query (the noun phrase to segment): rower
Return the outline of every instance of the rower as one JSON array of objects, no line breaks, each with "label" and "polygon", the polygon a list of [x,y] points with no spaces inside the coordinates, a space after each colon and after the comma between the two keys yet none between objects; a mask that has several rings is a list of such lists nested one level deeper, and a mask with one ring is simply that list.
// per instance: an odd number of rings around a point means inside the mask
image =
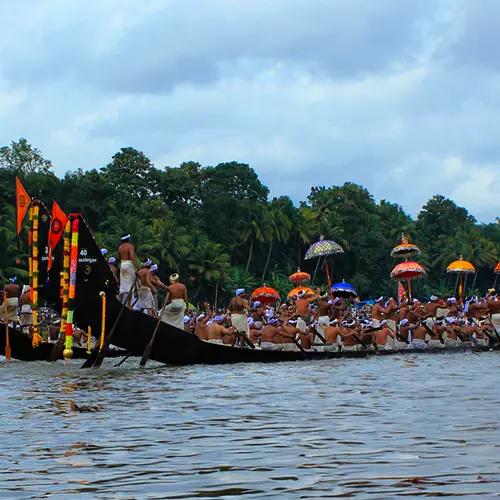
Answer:
[{"label": "rower", "polygon": [[19,284],[17,282],[17,276],[15,276],[10,278],[4,288],[4,304],[2,304],[2,318],[5,323],[13,322],[14,328],[18,320],[18,311],[20,291],[21,291]]},{"label": "rower", "polygon": [[380,325],[380,321],[382,321],[386,312],[385,308],[383,306],[384,297],[380,296],[375,300],[375,304],[371,307],[372,327],[377,329]]},{"label": "rower", "polygon": [[342,338],[341,335],[341,329],[338,324],[338,320],[334,319],[335,320],[330,321],[328,325],[324,329],[324,336],[326,343],[322,346],[322,350],[325,351],[335,352],[339,350],[339,346],[341,343]]},{"label": "rower", "polygon": [[266,350],[281,350],[281,342],[280,344],[281,336],[280,321],[276,318],[271,318],[268,322],[263,328],[261,332],[261,341],[260,345],[261,349]]},{"label": "rower", "polygon": [[388,321],[383,319],[380,323],[380,328],[373,332],[374,340],[378,350],[394,350],[395,335],[388,325]]},{"label": "rower", "polygon": [[24,285],[22,291],[20,299],[21,308],[20,309],[20,317],[19,321],[21,329],[24,331],[25,328],[27,328],[30,335],[32,335],[33,331],[33,315],[31,298],[30,289],[30,285]]},{"label": "rower", "polygon": [[181,283],[179,274],[175,273],[170,275],[169,279],[170,283],[165,301],[166,305],[162,308],[163,312],[161,317],[161,321],[176,327],[182,330],[184,326],[183,320],[185,311],[189,303],[188,300],[187,289],[185,285]]},{"label": "rower", "polygon": [[281,331],[281,350],[286,351],[293,351],[298,349],[297,345],[294,341],[294,339],[297,340],[300,338],[302,333],[307,338],[307,332],[301,332],[297,327],[297,319],[289,319],[288,321],[282,324]]},{"label": "rower", "polygon": [[457,323],[457,317],[448,317],[446,321],[447,324],[445,328],[445,347],[457,347],[461,343],[458,337],[457,333],[461,330]]},{"label": "rower", "polygon": [[427,345],[425,339],[428,334],[428,330],[420,323],[411,326],[415,327],[412,330],[412,339],[409,345],[409,348],[414,349],[426,349]]},{"label": "rower", "polygon": [[500,334],[500,298],[492,292],[489,296],[486,302],[488,315],[492,325],[495,330],[496,330],[497,334]]},{"label": "rower", "polygon": [[161,289],[168,292],[168,286],[161,281],[157,274],[158,270],[158,264],[153,264],[150,269],[150,274],[151,272],[150,279],[153,284],[154,288],[152,291],[153,295],[153,299],[155,311],[159,311],[158,296],[158,290]]},{"label": "rower", "polygon": [[[243,287],[235,290],[235,296],[230,301],[228,308],[231,315],[231,324],[239,336],[244,335],[247,339],[250,333],[246,315],[246,311],[250,309],[250,306],[248,300],[248,295]],[[241,346],[245,344],[240,342]]]},{"label": "rower", "polygon": [[207,341],[209,338],[209,329],[208,322],[212,317],[212,313],[208,307],[205,312],[196,317],[195,324],[195,333],[197,337],[201,340]]},{"label": "rower", "polygon": [[358,333],[354,330],[355,322],[354,320],[352,321],[344,321],[340,329],[340,335],[342,343],[342,351],[355,351],[359,350],[359,342],[357,334]]},{"label": "rower", "polygon": [[427,348],[440,348],[444,347],[444,346],[441,340],[444,332],[444,328],[442,325],[443,319],[435,319],[432,324],[429,332],[428,330],[429,339],[427,343]]},{"label": "rower", "polygon": [[317,320],[316,328],[319,333],[325,338],[325,329],[329,326],[331,309],[332,305],[331,306],[331,301],[327,300],[328,295],[327,294],[320,296],[318,303]]},{"label": "rower", "polygon": [[131,241],[131,234],[128,234],[121,237],[121,243],[118,248],[118,254],[120,261],[120,284],[119,295],[122,302],[127,301],[127,305],[130,309],[132,297],[131,291],[136,281],[136,268],[139,268],[134,246]]},{"label": "rower", "polygon": [[310,319],[309,312],[309,302],[307,299],[306,293],[303,289],[297,294],[297,298],[295,304],[295,312],[298,316],[297,321],[297,326],[301,331],[305,331],[307,329],[307,325]]},{"label": "rower", "polygon": [[398,305],[396,301],[392,296],[387,301],[384,306],[385,310],[385,318],[387,322],[387,326],[393,334],[393,339],[397,330],[398,310]]},{"label": "rower", "polygon": [[405,318],[399,321],[399,334],[395,343],[395,349],[398,350],[407,349],[409,344],[411,340],[411,330],[412,326],[407,318]]},{"label": "rower", "polygon": [[155,310],[154,306],[153,293],[158,293],[152,282],[150,269],[152,265],[152,262],[149,258],[143,262],[142,266],[136,273],[140,283],[138,290],[138,299],[134,309],[140,310],[142,312],[146,312],[151,316],[155,316]]},{"label": "rower", "polygon": [[115,257],[111,256],[108,260],[108,265],[113,275],[116,284],[119,284],[119,279],[118,270],[116,266],[117,259]]},{"label": "rower", "polygon": [[[212,323],[208,327],[208,342],[218,344],[232,344],[232,340],[234,333],[234,328],[227,328],[223,326],[224,318],[222,315],[218,315],[213,318]],[[225,341],[227,338],[227,342]]]}]

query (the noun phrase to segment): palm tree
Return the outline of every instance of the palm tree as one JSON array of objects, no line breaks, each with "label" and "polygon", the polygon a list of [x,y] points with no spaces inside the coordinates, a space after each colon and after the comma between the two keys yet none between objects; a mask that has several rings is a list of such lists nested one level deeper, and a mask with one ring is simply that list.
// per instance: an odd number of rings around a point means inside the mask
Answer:
[{"label": "palm tree", "polygon": [[263,242],[266,240],[266,233],[269,229],[266,218],[258,214],[254,210],[250,214],[250,219],[247,225],[241,233],[241,243],[250,243],[249,251],[245,270],[248,272],[253,253],[254,241]]},{"label": "palm tree", "polygon": [[279,243],[285,243],[289,240],[290,236],[291,221],[278,207],[270,207],[268,214],[269,230],[268,235],[269,247],[265,267],[261,279],[264,281],[269,264],[273,247],[273,243],[276,241]]}]

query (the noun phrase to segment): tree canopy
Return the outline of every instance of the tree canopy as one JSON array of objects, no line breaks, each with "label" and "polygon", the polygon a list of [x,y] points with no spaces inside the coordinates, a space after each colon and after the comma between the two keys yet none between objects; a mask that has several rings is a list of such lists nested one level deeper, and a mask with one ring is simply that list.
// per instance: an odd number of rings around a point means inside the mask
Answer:
[{"label": "tree canopy", "polygon": [[[339,186],[313,186],[307,199],[297,206],[286,196],[270,199],[268,189],[249,165],[232,161],[206,167],[194,161],[183,162],[180,166],[157,168],[145,154],[131,147],[122,148],[105,167],[84,171],[72,171],[59,178],[51,172],[52,164],[24,139],[0,149],[0,186],[5,194],[0,201],[0,239],[2,250],[0,257],[0,277],[22,273],[22,268],[27,268],[26,256],[17,250],[14,226],[14,176],[21,177],[29,193],[42,199],[48,206],[55,198],[67,212],[80,211],[94,232],[99,244],[114,254],[122,233],[131,233],[140,259],[150,257],[160,265],[160,274],[164,277],[173,271],[180,272],[189,287],[194,300],[211,299],[217,290],[219,294],[228,293],[236,286],[252,287],[265,282],[285,294],[288,288],[287,277],[299,267],[313,273],[317,263],[303,260],[307,247],[322,235],[341,244],[346,252],[332,259],[334,281],[346,280],[353,283],[364,297],[396,293],[389,274],[396,262],[389,255],[403,231],[422,249],[420,260],[429,270],[427,278],[415,283],[414,292],[418,295],[453,292],[453,284],[444,273],[448,263],[461,255],[475,264],[479,270],[474,285],[483,290],[491,285],[493,278],[492,269],[500,255],[500,221],[481,225],[463,208],[441,195],[434,196],[424,205],[414,221],[399,205],[383,199],[379,202],[362,186],[349,182]],[[316,277],[316,284],[326,283],[321,264]]]}]

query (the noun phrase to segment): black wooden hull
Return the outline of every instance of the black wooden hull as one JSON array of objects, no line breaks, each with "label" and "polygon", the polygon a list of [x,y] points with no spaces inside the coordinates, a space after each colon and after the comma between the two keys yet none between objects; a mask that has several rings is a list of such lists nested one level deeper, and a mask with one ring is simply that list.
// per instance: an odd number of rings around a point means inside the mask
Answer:
[{"label": "black wooden hull", "polygon": [[[194,335],[161,322],[150,358],[159,362],[174,365],[201,364],[220,364],[244,362],[282,362],[329,359],[354,358],[366,358],[373,355],[382,356],[417,354],[438,354],[470,351],[473,349],[467,346],[452,348],[412,349],[397,351],[356,351],[332,352],[310,351],[304,353],[300,351],[275,351],[234,347],[210,343],[202,341]],[[111,342],[115,345],[124,349],[136,356],[141,356],[146,346],[150,342],[157,320],[142,313],[125,309],[120,320]],[[107,304],[107,330],[111,328],[119,313],[122,306],[114,297],[109,297]],[[86,320],[96,329],[99,325],[98,302],[94,301],[94,305],[90,304],[83,310],[87,311]],[[79,320],[79,324],[85,323],[83,315]]]},{"label": "black wooden hull", "polygon": [[[22,361],[48,361],[53,351],[54,344],[44,342],[34,349],[32,346],[31,339],[20,331],[9,327],[9,339],[11,347],[11,358]],[[4,356],[6,339],[5,325],[0,324],[0,355]],[[73,347],[73,359],[85,359],[89,357],[85,348]],[[124,353],[118,351],[110,350],[107,355],[110,357],[122,356]],[[63,359],[61,352],[58,359]]]}]

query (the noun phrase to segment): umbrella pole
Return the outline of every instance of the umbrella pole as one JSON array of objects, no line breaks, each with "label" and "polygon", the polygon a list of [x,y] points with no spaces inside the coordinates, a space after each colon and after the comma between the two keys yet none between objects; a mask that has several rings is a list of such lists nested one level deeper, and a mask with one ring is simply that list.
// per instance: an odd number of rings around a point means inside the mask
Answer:
[{"label": "umbrella pole", "polygon": [[408,297],[410,301],[412,298],[411,281],[410,279],[407,280],[408,290]]},{"label": "umbrella pole", "polygon": [[498,274],[495,275],[494,285],[493,283],[493,288],[496,288],[497,280],[498,278]]},{"label": "umbrella pole", "polygon": [[458,294],[457,293],[457,289],[459,282],[460,274],[457,274],[456,282],[454,287],[453,294],[454,295]]},{"label": "umbrella pole", "polygon": [[218,281],[217,279],[215,292],[214,305],[214,313],[217,314],[217,310],[218,294]]},{"label": "umbrella pole", "polygon": [[474,275],[473,283],[472,284],[471,288],[472,292],[474,290],[477,277],[478,272],[476,271]]},{"label": "umbrella pole", "polygon": [[317,261],[317,262],[314,273],[312,280],[311,285],[313,285],[316,277],[319,265],[320,259],[321,261],[321,256],[320,256]]}]

